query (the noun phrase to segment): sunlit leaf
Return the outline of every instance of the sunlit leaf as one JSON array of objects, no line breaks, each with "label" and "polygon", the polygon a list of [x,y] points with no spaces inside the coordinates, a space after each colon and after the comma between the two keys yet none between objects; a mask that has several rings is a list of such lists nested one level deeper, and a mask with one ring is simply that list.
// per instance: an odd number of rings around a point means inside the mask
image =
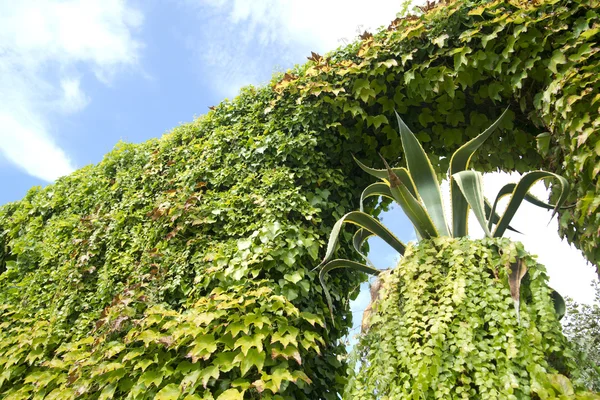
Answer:
[{"label": "sunlit leaf", "polygon": [[467,213],[468,209],[466,200],[459,189],[453,177],[456,173],[467,170],[471,159],[476,150],[484,143],[500,124],[508,111],[508,107],[497,120],[492,125],[479,135],[466,143],[454,152],[451,158],[449,170],[450,180],[450,190],[452,213],[452,227],[453,237],[459,237],[466,236],[468,232],[467,219]]},{"label": "sunlit leaf", "polygon": [[430,161],[419,142],[415,136],[396,112],[405,159],[407,163],[408,171],[416,187],[417,192],[425,207],[439,234],[443,236],[450,236],[443,208],[442,196],[436,174]]}]

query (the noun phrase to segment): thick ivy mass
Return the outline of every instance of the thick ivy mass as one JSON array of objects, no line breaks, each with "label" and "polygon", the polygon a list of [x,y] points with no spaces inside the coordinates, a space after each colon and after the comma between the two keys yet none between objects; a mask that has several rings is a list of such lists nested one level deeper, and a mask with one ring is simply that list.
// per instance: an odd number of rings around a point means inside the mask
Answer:
[{"label": "thick ivy mass", "polygon": [[[574,187],[568,201],[576,206],[561,212],[561,232],[597,264],[600,254],[598,101],[600,97],[598,42],[600,2],[593,0],[555,1],[458,1],[434,8],[424,15],[394,20],[388,28],[323,57],[316,54],[306,64],[275,78],[266,88],[246,88],[233,101],[225,101],[194,122],[180,126],[162,138],[137,145],[120,144],[97,165],[85,167],[45,188],[33,188],[23,200],[0,207],[0,397],[8,399],[128,398],[187,399],[335,399],[347,381],[340,358],[345,349],[338,342],[351,323],[347,294],[362,278],[341,270],[327,278],[336,320],[327,324],[328,309],[314,267],[335,221],[357,206],[361,190],[369,181],[352,159],[352,154],[370,166],[379,161],[378,151],[394,164],[401,136],[390,123],[396,108],[431,156],[437,173],[448,170],[448,155],[496,120],[505,104],[514,102],[495,135],[473,159],[473,166],[481,170],[527,171],[540,168],[563,174]],[[350,240],[340,240],[339,257],[352,257]]]},{"label": "thick ivy mass", "polygon": [[[345,398],[352,399],[489,399],[572,398],[591,399],[600,397],[590,393],[577,393],[569,379],[577,369],[560,327],[552,299],[552,291],[548,288],[545,268],[523,250],[522,245],[503,238],[474,240],[444,237],[422,241],[408,247],[397,268],[378,277],[383,281],[379,300],[375,305],[369,332],[362,336],[358,348],[360,371],[352,377]],[[519,262],[527,266],[527,273],[521,284],[520,324],[513,306],[509,284],[510,265]]]}]

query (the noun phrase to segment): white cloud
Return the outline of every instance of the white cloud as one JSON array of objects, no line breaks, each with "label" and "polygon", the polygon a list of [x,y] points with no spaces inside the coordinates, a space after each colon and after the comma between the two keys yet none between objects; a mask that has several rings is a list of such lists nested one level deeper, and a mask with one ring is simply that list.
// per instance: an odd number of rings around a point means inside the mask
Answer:
[{"label": "white cloud", "polygon": [[49,181],[71,172],[75,167],[54,138],[52,126],[48,123],[48,117],[56,112],[71,113],[81,111],[91,101],[81,88],[81,72],[88,69],[102,82],[109,83],[116,72],[123,68],[129,68],[137,66],[141,44],[132,36],[132,31],[142,26],[142,15],[121,0],[24,0],[18,1],[0,0],[0,151],[4,157],[31,175]]},{"label": "white cloud", "polygon": [[59,101],[59,106],[62,111],[66,113],[72,113],[80,111],[87,106],[90,101],[90,98],[82,92],[80,85],[80,79],[72,77],[61,79],[60,85],[62,90],[62,96]]},{"label": "white cloud", "polygon": [[281,63],[287,68],[296,63],[303,63],[312,51],[323,53],[333,50],[342,44],[343,39],[352,40],[363,30],[373,30],[380,26],[389,24],[400,10],[402,1],[396,0],[379,0],[368,2],[353,0],[252,0],[182,0],[187,6],[197,7],[202,29],[190,42],[190,47],[195,50],[203,66],[209,70],[216,88],[226,95],[236,94],[240,86],[251,83],[256,84],[269,78],[272,64]]}]

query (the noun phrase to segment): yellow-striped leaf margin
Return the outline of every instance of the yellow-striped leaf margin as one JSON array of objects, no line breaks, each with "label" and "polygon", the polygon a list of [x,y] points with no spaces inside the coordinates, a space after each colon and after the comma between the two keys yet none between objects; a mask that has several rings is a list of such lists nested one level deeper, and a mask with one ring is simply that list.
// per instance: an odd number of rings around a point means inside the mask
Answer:
[{"label": "yellow-striped leaf margin", "polygon": [[388,173],[388,179],[390,183],[390,191],[392,195],[412,223],[417,233],[420,238],[431,238],[440,236],[437,229],[424,207],[409,191],[389,166],[384,158],[382,157],[383,161],[386,166]]},{"label": "yellow-striped leaf margin", "polygon": [[[514,216],[518,208],[524,199],[529,190],[538,180],[546,178],[552,178],[557,179],[560,185],[560,194],[553,211],[551,218],[555,217],[554,216],[565,201],[569,192],[569,183],[564,177],[550,172],[542,171],[533,171],[524,175],[512,191],[509,203],[504,213],[498,222],[493,234],[494,237],[501,237],[506,230],[510,221]],[[498,195],[494,204],[497,205],[498,199]]]},{"label": "yellow-striped leaf margin", "polygon": [[440,236],[450,236],[449,228],[445,217],[441,192],[435,171],[430,161],[420,143],[412,132],[396,112],[403,149],[409,173],[416,186],[417,192],[425,207]]},{"label": "yellow-striped leaf margin", "polygon": [[324,265],[331,259],[339,239],[341,229],[344,223],[350,223],[358,226],[378,236],[403,256],[406,247],[400,240],[375,218],[361,211],[353,211],[346,214],[336,222],[330,235],[325,256],[322,262],[315,269],[321,268]]},{"label": "yellow-striped leaf margin", "polygon": [[327,303],[330,313],[331,320],[334,321],[333,314],[333,305],[332,301],[331,296],[325,282],[324,278],[327,273],[335,269],[343,268],[347,268],[373,275],[377,275],[381,272],[379,270],[373,267],[363,264],[349,260],[343,259],[335,259],[330,261],[323,265],[319,273],[319,279],[324,291]]},{"label": "yellow-striped leaf margin", "polygon": [[[403,167],[392,168],[392,170],[407,187],[413,196],[417,198],[417,192],[414,184],[407,169]],[[377,169],[371,168],[361,163],[358,159],[354,158],[355,161],[359,166],[362,170],[373,176],[383,180],[387,182],[388,178],[388,173],[386,169]]]},{"label": "yellow-striped leaf margin", "polygon": [[360,211],[364,213],[364,200],[369,197],[374,196],[382,196],[387,197],[393,200],[393,197],[390,191],[389,185],[384,182],[377,182],[370,185],[362,192],[360,200]]},{"label": "yellow-striped leaf margin", "polygon": [[467,169],[471,159],[476,150],[484,143],[500,124],[507,113],[508,107],[497,120],[492,125],[479,135],[466,143],[456,150],[452,156],[450,162],[449,172],[450,178],[450,190],[452,213],[452,227],[453,237],[459,237],[466,236],[468,232],[467,220],[468,216],[468,205],[466,200],[459,189],[457,183],[453,180],[453,175]]},{"label": "yellow-striped leaf margin", "polygon": [[491,237],[492,235],[488,227],[486,216],[482,184],[482,175],[477,171],[469,170],[471,171],[462,171],[457,173],[452,176],[462,194],[473,211],[478,221],[482,227],[486,236]]}]

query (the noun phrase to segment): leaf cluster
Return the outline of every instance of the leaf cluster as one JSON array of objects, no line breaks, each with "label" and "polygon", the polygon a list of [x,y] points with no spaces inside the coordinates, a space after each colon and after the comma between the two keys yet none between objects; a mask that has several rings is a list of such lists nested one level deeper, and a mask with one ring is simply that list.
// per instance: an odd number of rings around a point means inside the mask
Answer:
[{"label": "leaf cluster", "polygon": [[[409,245],[397,268],[381,276],[383,293],[374,307],[369,331],[361,337],[356,351],[355,364],[349,368],[350,380],[344,397],[350,399],[467,399],[476,398],[539,399],[562,398],[594,399],[599,396],[586,392],[580,381],[569,379],[577,374],[578,368],[555,313],[551,290],[547,285],[546,269],[525,252],[522,245],[502,238],[486,238],[481,240],[441,237]],[[530,266],[521,286],[521,320],[519,324],[511,299],[511,289],[508,284],[510,267],[518,258]]]}]

